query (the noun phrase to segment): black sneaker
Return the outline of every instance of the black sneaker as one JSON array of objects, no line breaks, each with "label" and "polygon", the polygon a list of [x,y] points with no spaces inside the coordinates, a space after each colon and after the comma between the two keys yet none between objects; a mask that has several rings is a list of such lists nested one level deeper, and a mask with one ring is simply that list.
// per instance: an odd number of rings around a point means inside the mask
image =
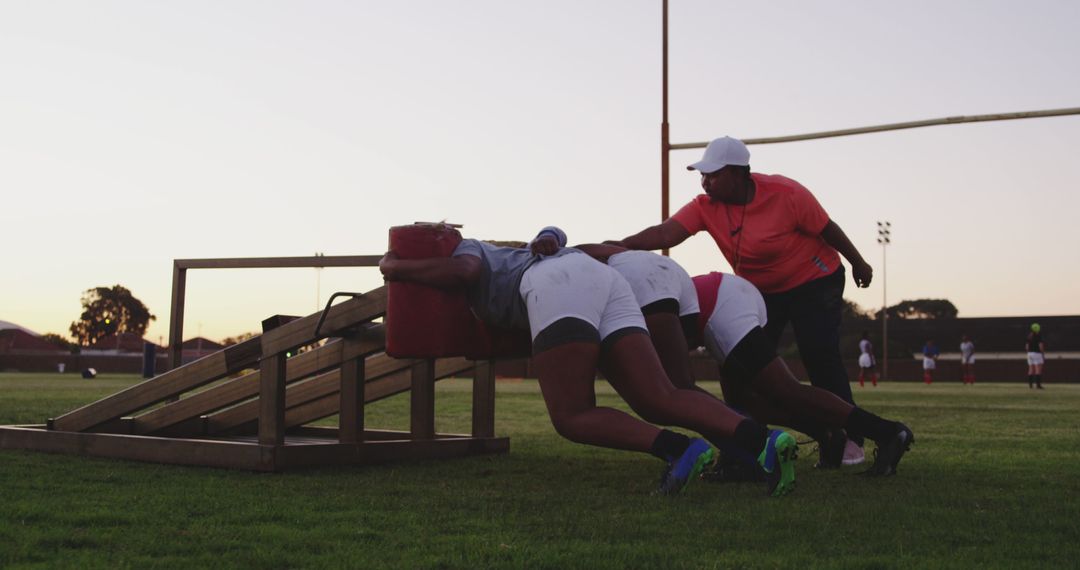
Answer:
[{"label": "black sneaker", "polygon": [[819,460],[814,468],[823,469],[837,469],[841,467],[847,440],[847,436],[843,430],[836,429],[832,430],[828,430],[818,442]]},{"label": "black sneaker", "polygon": [[865,474],[872,476],[889,476],[897,474],[897,467],[905,452],[909,450],[914,441],[913,432],[906,426],[898,421],[896,434],[884,442],[878,442],[878,446],[875,452],[875,462]]}]

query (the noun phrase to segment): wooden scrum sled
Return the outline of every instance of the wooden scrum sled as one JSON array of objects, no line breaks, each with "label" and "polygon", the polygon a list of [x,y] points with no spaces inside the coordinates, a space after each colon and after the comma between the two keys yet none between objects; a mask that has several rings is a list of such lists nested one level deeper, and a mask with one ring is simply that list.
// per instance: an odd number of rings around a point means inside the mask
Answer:
[{"label": "wooden scrum sled", "polygon": [[[158,375],[102,399],[49,420],[46,424],[0,426],[0,447],[131,460],[260,471],[275,471],[312,466],[355,465],[509,452],[509,439],[494,434],[495,377],[493,357],[432,355],[397,359],[386,354],[386,324],[371,322],[387,314],[390,285],[383,286],[304,317],[271,317],[263,322],[263,334]],[[435,432],[435,382],[439,379],[470,374],[473,381],[472,429],[470,435]],[[410,393],[410,431],[378,430],[365,425],[365,405],[402,392]],[[308,425],[335,415],[339,416],[337,427]],[[325,344],[289,357],[298,348],[325,340]],[[412,323],[420,331],[425,323]]]}]

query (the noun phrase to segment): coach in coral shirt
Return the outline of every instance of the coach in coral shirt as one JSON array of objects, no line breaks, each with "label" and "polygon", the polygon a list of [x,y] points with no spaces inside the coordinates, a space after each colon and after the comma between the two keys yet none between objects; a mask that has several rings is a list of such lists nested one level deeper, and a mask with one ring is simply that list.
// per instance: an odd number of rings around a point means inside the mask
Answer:
[{"label": "coach in coral shirt", "polygon": [[804,186],[789,178],[749,172],[749,149],[740,141],[728,136],[711,141],[702,160],[686,168],[700,172],[704,194],[698,196],[664,222],[614,243],[632,249],[651,250],[674,247],[701,230],[709,233],[736,274],[748,280],[760,290],[765,300],[768,320],[765,331],[776,342],[789,321],[793,325],[797,343],[812,384],[828,390],[854,404],[848,378],[840,356],[839,336],[846,271],[840,261],[841,255],[849,261],[856,286],[868,287],[872,278],[872,270],[845,234]]}]

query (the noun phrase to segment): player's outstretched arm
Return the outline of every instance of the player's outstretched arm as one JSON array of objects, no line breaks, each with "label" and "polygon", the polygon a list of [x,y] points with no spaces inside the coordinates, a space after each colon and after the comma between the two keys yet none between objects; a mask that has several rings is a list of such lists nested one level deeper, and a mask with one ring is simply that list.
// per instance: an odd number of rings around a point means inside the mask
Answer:
[{"label": "player's outstretched arm", "polygon": [[402,260],[394,252],[387,252],[380,261],[379,268],[387,281],[401,281],[418,283],[444,289],[465,288],[477,281],[481,273],[481,259],[471,255],[460,255],[455,257]]},{"label": "player's outstretched arm", "polygon": [[593,258],[606,263],[608,258],[616,254],[628,251],[627,248],[614,245],[604,244],[582,244],[574,246],[574,248],[582,251]]},{"label": "player's outstretched arm", "polygon": [[655,250],[673,247],[685,241],[690,235],[686,228],[673,219],[669,218],[660,224],[645,229],[635,234],[618,241],[605,241],[604,244],[616,245],[635,250]]}]

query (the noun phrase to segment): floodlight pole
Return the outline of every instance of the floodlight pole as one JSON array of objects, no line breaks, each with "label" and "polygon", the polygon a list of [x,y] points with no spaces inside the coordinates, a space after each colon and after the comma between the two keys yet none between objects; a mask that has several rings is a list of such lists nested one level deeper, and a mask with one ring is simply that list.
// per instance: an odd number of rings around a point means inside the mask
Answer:
[{"label": "floodlight pole", "polygon": [[[670,145],[668,115],[668,0],[662,0],[662,112],[661,135],[661,223],[669,219],[669,197]],[[668,248],[664,248],[661,253],[666,256],[670,253]]]},{"label": "floodlight pole", "polygon": [[881,379],[885,381],[888,377],[888,358],[887,325],[888,318],[887,307],[887,274],[886,253],[887,247],[891,242],[891,224],[888,220],[883,222],[877,221],[878,235],[877,241],[882,247],[882,277],[883,295],[882,318],[882,330],[883,334],[882,345],[883,362]]},{"label": "floodlight pole", "polygon": [[[322,266],[315,266],[316,279],[315,298],[316,298],[315,305],[315,312],[321,309],[321,274]],[[315,252],[313,256],[317,258],[325,256],[323,252]]]}]

